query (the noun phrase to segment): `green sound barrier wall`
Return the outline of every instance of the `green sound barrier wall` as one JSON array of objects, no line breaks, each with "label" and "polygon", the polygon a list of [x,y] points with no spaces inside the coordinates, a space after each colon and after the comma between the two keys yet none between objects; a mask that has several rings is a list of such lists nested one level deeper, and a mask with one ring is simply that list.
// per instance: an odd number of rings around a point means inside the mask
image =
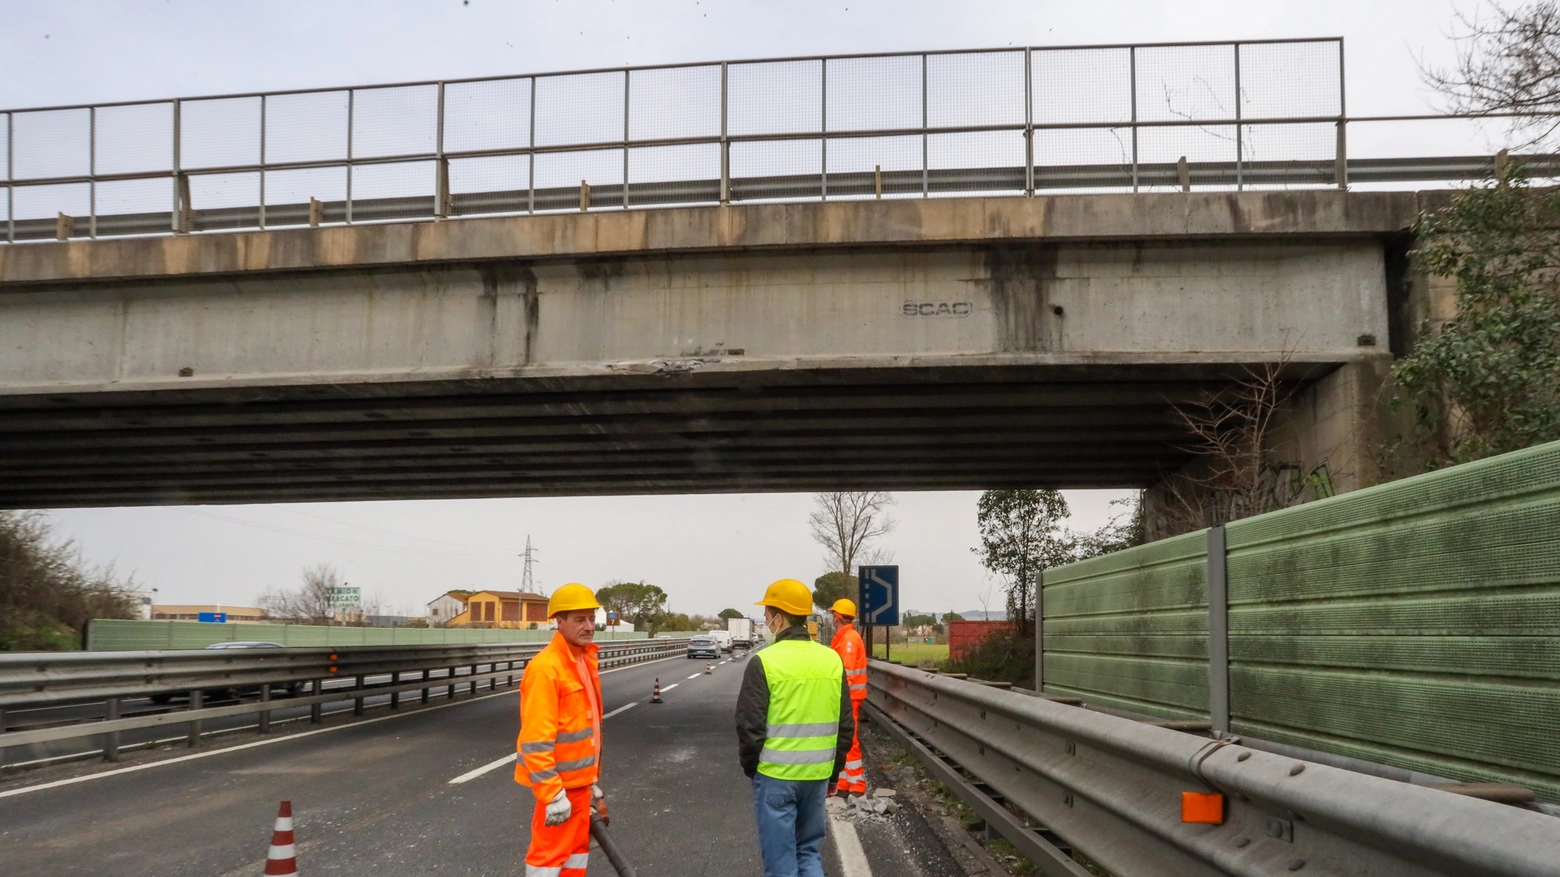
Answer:
[{"label": "green sound barrier wall", "polygon": [[1508,782],[1534,789],[1546,801],[1560,803],[1560,442],[1228,524],[1224,556],[1209,558],[1207,530],[1050,570],[1043,581],[1042,667],[1044,691],[1158,717],[1223,720],[1209,712],[1211,686],[1220,676],[1209,669],[1209,572],[1222,561],[1227,574],[1228,728],[1232,733],[1346,755],[1457,780]]}]

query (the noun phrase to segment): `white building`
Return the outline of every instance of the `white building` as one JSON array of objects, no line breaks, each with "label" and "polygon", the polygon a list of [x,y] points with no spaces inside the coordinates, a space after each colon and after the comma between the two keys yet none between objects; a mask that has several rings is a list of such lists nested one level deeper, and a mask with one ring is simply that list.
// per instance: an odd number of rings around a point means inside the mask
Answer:
[{"label": "white building", "polygon": [[461,596],[447,592],[426,604],[428,609],[427,619],[430,626],[443,626],[456,616],[465,611],[466,603]]}]

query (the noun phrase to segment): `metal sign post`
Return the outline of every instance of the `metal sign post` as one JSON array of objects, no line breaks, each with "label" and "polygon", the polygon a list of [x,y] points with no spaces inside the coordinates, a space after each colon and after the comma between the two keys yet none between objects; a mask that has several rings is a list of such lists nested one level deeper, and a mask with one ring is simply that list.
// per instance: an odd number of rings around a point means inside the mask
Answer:
[{"label": "metal sign post", "polygon": [[[887,628],[899,624],[899,566],[858,566],[858,580],[862,602],[861,617],[869,632],[874,625],[883,625]],[[890,657],[888,633],[885,628],[885,660]]]}]

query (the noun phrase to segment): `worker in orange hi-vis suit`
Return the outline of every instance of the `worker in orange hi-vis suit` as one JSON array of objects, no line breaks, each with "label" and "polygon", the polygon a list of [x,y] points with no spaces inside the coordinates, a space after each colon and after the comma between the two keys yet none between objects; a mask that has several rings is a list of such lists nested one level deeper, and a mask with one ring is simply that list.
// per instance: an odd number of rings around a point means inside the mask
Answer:
[{"label": "worker in orange hi-vis suit", "polygon": [[865,796],[866,784],[863,757],[859,740],[859,721],[860,705],[867,697],[867,656],[863,640],[853,625],[857,612],[855,604],[849,599],[840,599],[833,604],[831,611],[835,626],[835,632],[831,641],[831,648],[838,653],[844,664],[845,679],[849,689],[851,708],[858,728],[853,736],[845,765],[838,778],[837,794],[841,796],[851,795]]},{"label": "worker in orange hi-vis suit", "polygon": [[590,843],[590,812],[593,806],[605,812],[604,796],[597,782],[600,768],[602,704],[594,634],[597,599],[586,586],[572,582],[559,588],[550,598],[548,611],[558,630],[552,639],[526,666],[522,680],[516,782],[531,787],[535,801],[526,866],[526,877],[585,877]]}]

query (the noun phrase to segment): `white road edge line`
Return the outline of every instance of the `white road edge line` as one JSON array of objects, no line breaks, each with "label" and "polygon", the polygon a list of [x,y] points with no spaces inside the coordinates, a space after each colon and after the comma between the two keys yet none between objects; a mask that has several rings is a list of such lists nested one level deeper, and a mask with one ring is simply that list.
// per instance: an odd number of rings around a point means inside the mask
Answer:
[{"label": "white road edge line", "polygon": [[872,877],[872,871],[853,823],[830,815],[829,819],[833,830],[835,845],[840,861],[841,870],[843,877]]},{"label": "white road edge line", "polygon": [[504,757],[470,771],[448,781],[448,784],[461,784],[481,776],[493,770],[515,761],[518,753],[512,753]]},{"label": "white road edge line", "polygon": [[[8,790],[0,791],[0,799],[89,781],[234,752],[349,728],[355,728],[392,719],[460,706],[495,697],[512,696],[518,693],[517,689],[424,708],[402,713],[395,713],[336,726],[279,737],[274,737],[245,744],[206,751],[164,760]],[[613,668],[601,671],[601,675],[683,657],[676,655],[671,657]]]}]

